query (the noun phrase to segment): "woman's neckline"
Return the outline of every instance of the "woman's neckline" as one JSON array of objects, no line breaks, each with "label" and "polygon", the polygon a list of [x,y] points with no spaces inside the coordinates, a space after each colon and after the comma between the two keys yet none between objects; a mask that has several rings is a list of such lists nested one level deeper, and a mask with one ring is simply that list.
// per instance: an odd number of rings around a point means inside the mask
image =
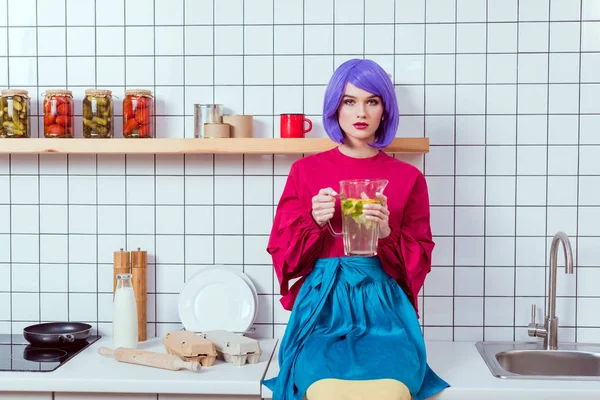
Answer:
[{"label": "woman's neckline", "polygon": [[379,158],[386,153],[380,150],[374,155],[367,157],[353,157],[343,153],[339,148],[339,146],[334,147],[332,151],[336,156],[338,159],[354,162],[370,162]]}]

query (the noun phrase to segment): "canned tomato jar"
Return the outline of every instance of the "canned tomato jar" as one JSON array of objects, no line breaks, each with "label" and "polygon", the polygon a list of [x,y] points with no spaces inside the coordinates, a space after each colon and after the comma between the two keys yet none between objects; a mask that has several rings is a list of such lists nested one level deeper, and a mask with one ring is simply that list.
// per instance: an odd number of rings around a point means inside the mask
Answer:
[{"label": "canned tomato jar", "polygon": [[43,103],[44,117],[44,137],[49,138],[73,138],[74,102],[71,91],[65,90],[53,90],[51,91],[46,91]]},{"label": "canned tomato jar", "polygon": [[125,97],[123,101],[123,136],[126,138],[151,138],[155,136],[155,132],[153,120],[154,110],[154,99],[150,90],[137,89],[125,91]]}]

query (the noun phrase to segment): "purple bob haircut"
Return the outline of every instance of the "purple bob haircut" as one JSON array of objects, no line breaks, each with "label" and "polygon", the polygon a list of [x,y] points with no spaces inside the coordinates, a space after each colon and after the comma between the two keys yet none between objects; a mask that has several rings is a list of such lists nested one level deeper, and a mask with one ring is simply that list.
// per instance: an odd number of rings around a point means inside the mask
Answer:
[{"label": "purple bob haircut", "polygon": [[375,143],[371,146],[381,149],[389,145],[395,137],[399,122],[399,112],[393,84],[387,73],[376,62],[366,59],[352,59],[345,62],[336,69],[331,78],[325,92],[323,111],[323,122],[326,133],[334,142],[344,144],[344,134],[339,124],[337,112],[343,98],[347,82],[361,89],[378,96],[382,99],[384,107],[383,119],[375,133]]}]

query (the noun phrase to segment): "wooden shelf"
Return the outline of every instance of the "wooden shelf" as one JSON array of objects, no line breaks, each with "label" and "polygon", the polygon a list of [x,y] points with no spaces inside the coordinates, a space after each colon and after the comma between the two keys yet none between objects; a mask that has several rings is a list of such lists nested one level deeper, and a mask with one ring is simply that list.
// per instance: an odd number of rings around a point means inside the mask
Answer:
[{"label": "wooden shelf", "polygon": [[[244,138],[182,139],[176,138],[154,139],[126,139],[122,138],[102,139],[84,139],[80,138],[64,139],[30,138],[22,139],[0,139],[0,154],[35,154],[48,153],[71,154],[182,154],[189,153],[262,154],[292,154],[315,153],[327,150],[337,145],[328,138],[283,139],[279,138]],[[397,138],[384,150],[389,153],[427,153],[429,149],[429,138]]]}]

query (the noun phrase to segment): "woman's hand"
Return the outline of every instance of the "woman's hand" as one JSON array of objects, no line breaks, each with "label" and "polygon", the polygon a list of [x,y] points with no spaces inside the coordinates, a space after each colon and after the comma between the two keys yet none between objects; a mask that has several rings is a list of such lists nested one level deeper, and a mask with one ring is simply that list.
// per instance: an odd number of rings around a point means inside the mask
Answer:
[{"label": "woman's hand", "polygon": [[368,203],[363,205],[363,214],[366,215],[366,218],[377,223],[379,227],[379,238],[384,238],[390,235],[391,229],[389,226],[389,217],[390,213],[387,206],[387,197],[381,193],[377,193],[377,197],[380,201],[380,204],[372,203]]},{"label": "woman's hand", "polygon": [[321,227],[322,227],[333,217],[335,208],[335,197],[337,194],[331,187],[320,189],[319,193],[312,198],[312,210],[311,214],[316,223]]}]

